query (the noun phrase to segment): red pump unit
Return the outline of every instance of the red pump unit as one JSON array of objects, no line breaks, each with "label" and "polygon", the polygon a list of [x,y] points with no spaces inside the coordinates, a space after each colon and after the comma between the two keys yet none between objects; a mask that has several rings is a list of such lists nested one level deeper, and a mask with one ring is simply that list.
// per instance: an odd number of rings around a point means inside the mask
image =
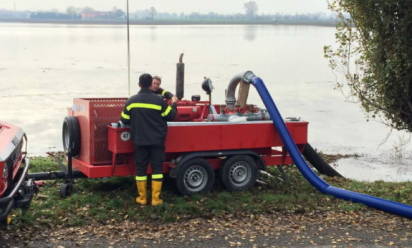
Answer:
[{"label": "red pump unit", "polygon": [[[177,106],[177,115],[175,121],[168,123],[168,134],[166,140],[166,160],[164,164],[164,172],[176,179],[179,191],[184,194],[190,194],[210,190],[212,183],[209,187],[210,182],[196,182],[194,178],[199,178],[193,172],[199,173],[201,180],[212,180],[213,175],[216,170],[223,170],[227,161],[231,158],[239,159],[240,166],[230,165],[235,172],[246,174],[245,181],[235,184],[243,177],[231,174],[221,180],[232,190],[242,190],[254,184],[257,170],[262,169],[266,166],[283,165],[293,164],[291,158],[283,148],[283,144],[271,121],[264,118],[268,118],[264,111],[253,105],[248,105],[242,108],[242,114],[227,110],[226,105],[211,105],[209,101],[196,101],[180,100]],[[63,125],[63,138],[65,149],[72,157],[72,168],[91,178],[118,176],[131,176],[135,174],[135,166],[133,156],[133,145],[130,139],[130,130],[126,127],[117,127],[117,122],[125,102],[127,98],[76,98]],[[296,143],[303,147],[307,142],[307,122],[295,121],[286,123]],[[199,184],[204,186],[195,187]]]},{"label": "red pump unit", "polygon": [[[243,80],[240,75],[236,76],[230,81],[226,94],[226,104],[212,104],[211,98],[213,88],[211,80],[207,78],[202,82],[202,87],[209,96],[208,101],[201,101],[198,95],[192,96],[191,100],[183,100],[184,68],[181,55],[177,69],[176,91],[178,99],[177,106],[177,115],[174,121],[168,123],[168,133],[166,139],[166,159],[163,165],[163,171],[176,181],[177,188],[181,194],[191,194],[209,191],[213,186],[215,178],[215,173],[219,171],[220,179],[225,187],[230,191],[243,190],[247,189],[254,185],[259,170],[264,170],[266,166],[291,165],[292,161],[272,123],[266,110],[246,104],[248,87],[240,86],[238,102],[235,96],[236,87]],[[118,176],[135,176],[135,166],[130,131],[128,127],[119,126],[120,114],[127,98],[75,98],[63,124],[63,145],[68,157],[68,174],[67,187],[63,187],[65,193],[71,188],[70,178],[75,174],[91,178]],[[307,141],[307,133],[308,123],[301,121],[292,121],[285,123],[296,143],[302,150]]]}]

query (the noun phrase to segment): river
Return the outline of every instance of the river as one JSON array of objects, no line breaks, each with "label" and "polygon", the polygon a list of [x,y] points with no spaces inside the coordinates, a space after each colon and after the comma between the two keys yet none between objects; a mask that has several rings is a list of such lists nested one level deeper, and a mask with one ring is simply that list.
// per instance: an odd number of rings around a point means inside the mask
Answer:
[{"label": "river", "polygon": [[[336,88],[337,76],[329,69],[327,60],[323,56],[323,45],[335,45],[334,36],[335,28],[313,26],[231,25],[166,25],[156,26],[139,25],[131,27],[131,94],[138,90],[136,83],[139,73],[146,72],[162,76],[164,88],[174,91],[176,64],[180,53],[184,53],[184,61],[186,65],[186,98],[199,93],[204,100],[207,96],[202,92],[200,84],[204,76],[211,77],[215,88],[213,98],[216,103],[224,103],[224,91],[233,76],[249,69],[265,81],[283,116],[297,116],[310,122],[309,131],[309,142],[316,148],[326,153],[359,154],[358,158],[340,159],[335,166],[344,176],[359,180],[407,181],[412,179],[410,134],[392,130],[378,121],[367,120],[358,103],[350,101]],[[125,26],[118,25],[11,24],[4,23],[0,25],[0,119],[20,126],[27,132],[29,140],[29,154],[34,155],[44,154],[48,151],[62,150],[61,133],[62,122],[74,97],[125,97],[129,95],[127,79],[127,47]],[[248,102],[263,106],[256,92],[252,89]]]}]

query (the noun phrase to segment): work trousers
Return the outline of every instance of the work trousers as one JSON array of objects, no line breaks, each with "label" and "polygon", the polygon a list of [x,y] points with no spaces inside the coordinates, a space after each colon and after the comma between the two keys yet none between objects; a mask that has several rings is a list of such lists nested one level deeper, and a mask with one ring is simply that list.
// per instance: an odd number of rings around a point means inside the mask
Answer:
[{"label": "work trousers", "polygon": [[135,150],[136,172],[136,176],[137,174],[136,181],[143,181],[147,179],[147,172],[148,164],[151,163],[152,175],[152,180],[157,180],[161,181],[163,179],[163,175],[162,164],[165,158],[165,150],[164,146],[150,146],[135,146]]}]

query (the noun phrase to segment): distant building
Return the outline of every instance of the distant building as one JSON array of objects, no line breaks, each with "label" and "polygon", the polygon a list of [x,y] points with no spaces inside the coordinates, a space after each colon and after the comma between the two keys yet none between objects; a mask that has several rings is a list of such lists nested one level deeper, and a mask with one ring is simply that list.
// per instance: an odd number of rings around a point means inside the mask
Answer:
[{"label": "distant building", "polygon": [[30,12],[26,11],[13,11],[4,9],[0,9],[0,18],[3,19],[26,19],[30,18]]},{"label": "distant building", "polygon": [[81,13],[80,14],[82,20],[100,19],[107,19],[108,13],[106,12],[97,11],[93,10],[86,10]]},{"label": "distant building", "polygon": [[85,8],[80,14],[81,19],[84,20],[108,20],[119,19],[123,19],[125,18],[125,14],[122,10],[118,9],[114,9],[111,11],[106,12],[104,11],[97,11],[89,8]]},{"label": "distant building", "polygon": [[74,15],[62,13],[54,12],[32,12],[30,16],[30,19],[39,19],[58,20],[73,20],[80,19],[80,16],[78,15]]}]

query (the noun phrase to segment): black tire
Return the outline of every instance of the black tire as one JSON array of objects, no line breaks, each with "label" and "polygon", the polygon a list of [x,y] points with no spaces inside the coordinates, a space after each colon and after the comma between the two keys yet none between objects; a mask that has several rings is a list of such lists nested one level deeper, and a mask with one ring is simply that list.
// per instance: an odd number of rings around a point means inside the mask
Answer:
[{"label": "black tire", "polygon": [[80,152],[80,128],[79,123],[77,118],[73,116],[67,116],[64,120],[62,129],[62,133],[63,147],[66,154],[73,157],[78,155]]},{"label": "black tire", "polygon": [[71,195],[73,190],[73,185],[69,183],[65,183],[61,185],[60,188],[59,192],[61,197],[64,198],[65,198]]},{"label": "black tire", "polygon": [[210,191],[213,187],[215,179],[215,174],[213,169],[206,159],[196,158],[186,162],[179,168],[178,173],[176,179],[176,185],[178,190],[180,194],[185,195],[191,195],[199,193],[205,193]]},{"label": "black tire", "polygon": [[228,191],[241,191],[246,190],[254,186],[257,178],[257,168],[255,160],[251,156],[245,155],[237,155],[233,156],[226,160],[223,166],[220,170],[220,178],[223,184]]},{"label": "black tire", "polygon": [[14,183],[13,176],[13,164],[16,161],[13,161],[13,163],[8,163],[5,165],[7,167],[6,171],[7,169],[7,187],[6,194],[10,192],[13,188]]}]

